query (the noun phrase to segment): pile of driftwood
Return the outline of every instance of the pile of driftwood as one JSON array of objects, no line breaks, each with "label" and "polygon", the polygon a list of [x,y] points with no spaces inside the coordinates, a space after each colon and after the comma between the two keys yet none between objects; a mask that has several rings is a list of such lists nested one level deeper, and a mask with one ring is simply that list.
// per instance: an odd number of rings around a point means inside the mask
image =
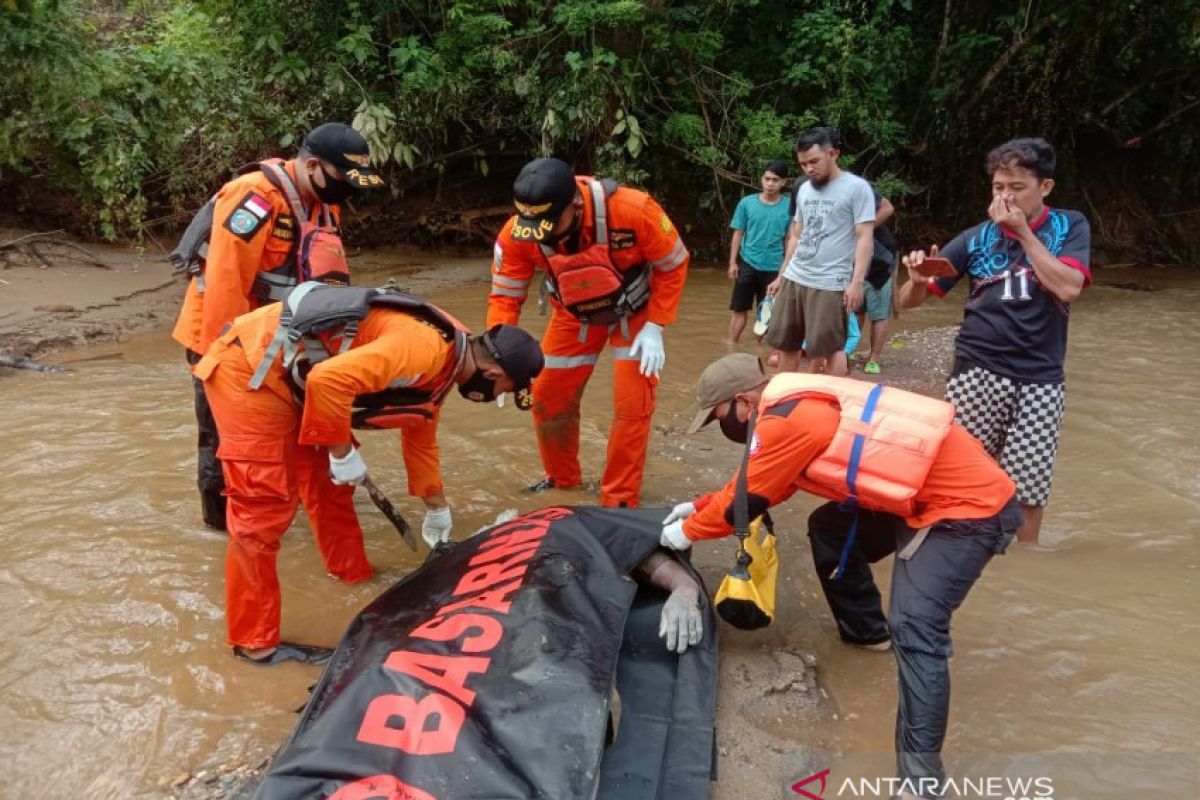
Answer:
[{"label": "pile of driftwood", "polygon": [[63,259],[71,259],[104,269],[112,269],[109,265],[82,246],[65,239],[63,230],[31,233],[6,242],[0,242],[0,269],[5,269],[11,266],[30,266],[39,265],[44,269]]}]

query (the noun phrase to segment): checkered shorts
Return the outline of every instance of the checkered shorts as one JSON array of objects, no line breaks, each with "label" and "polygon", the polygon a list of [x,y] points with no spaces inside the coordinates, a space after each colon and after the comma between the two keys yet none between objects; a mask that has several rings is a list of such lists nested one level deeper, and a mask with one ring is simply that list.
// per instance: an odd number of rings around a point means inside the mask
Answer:
[{"label": "checkered shorts", "polygon": [[1016,483],[1018,502],[1030,506],[1045,506],[1048,501],[1064,409],[1065,383],[1030,383],[1017,381],[998,375],[977,365],[951,376],[946,389],[946,399],[956,407],[956,420],[980,441]]}]

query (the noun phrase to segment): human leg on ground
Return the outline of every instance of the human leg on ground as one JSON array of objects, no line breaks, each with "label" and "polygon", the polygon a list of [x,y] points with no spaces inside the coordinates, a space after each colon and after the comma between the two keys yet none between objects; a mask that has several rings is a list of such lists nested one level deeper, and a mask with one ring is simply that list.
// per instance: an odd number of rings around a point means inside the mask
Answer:
[{"label": "human leg on ground", "polygon": [[766,340],[769,345],[779,351],[779,371],[784,372],[800,371],[800,351],[805,338],[805,322],[799,285],[781,276],[779,292],[775,295],[771,322],[766,334]]},{"label": "human leg on ground", "polygon": [[[1013,499],[999,514],[982,520],[946,521],[934,525],[910,559],[895,558],[888,614],[899,677],[898,704],[895,735],[899,776],[916,782],[923,778],[944,779],[941,752],[946,733],[950,698],[950,679],[948,660],[953,652],[950,634],[951,616],[961,604],[993,555],[1004,552],[1019,523],[1019,509]],[[901,554],[917,533],[899,525],[896,544],[897,552]]]},{"label": "human leg on ground", "polygon": [[945,400],[955,406],[955,420],[984,445],[988,453],[998,460],[1005,443],[1005,438],[1014,415],[1017,401],[1017,384],[1010,379],[995,374],[981,367],[956,362],[946,387]]},{"label": "human leg on ground", "polygon": [[865,371],[869,374],[878,374],[880,370],[879,362],[890,324],[893,302],[893,278],[889,278],[882,288],[876,289],[868,283],[865,292],[865,302],[866,316],[870,321],[870,350]]},{"label": "human leg on ground", "polygon": [[746,326],[748,312],[754,308],[756,295],[757,283],[754,269],[739,258],[737,263],[738,271],[732,289],[729,309],[732,313],[728,328],[727,347],[732,351],[735,347]]},{"label": "human leg on ground", "polygon": [[583,483],[579,457],[580,408],[582,395],[609,334],[606,326],[590,325],[581,343],[581,323],[565,311],[555,308],[541,343],[546,366],[532,384],[533,404],[532,411],[545,478],[549,485],[559,488],[573,488]]},{"label": "human leg on ground", "polygon": [[860,510],[855,540],[848,553],[844,571],[840,578],[834,579],[854,518],[854,512],[842,510],[841,504],[831,501],[815,509],[808,517],[808,531],[815,570],[842,640],[852,645],[869,646],[886,643],[890,638],[887,621],[883,613],[881,596],[873,578],[869,564],[882,559],[895,550],[896,517],[883,513]]},{"label": "human leg on ground", "polygon": [[804,346],[810,358],[809,372],[844,376],[848,375],[848,364],[844,350],[847,339],[847,316],[842,300],[842,292],[821,290],[804,287],[802,291],[803,315],[807,335]]},{"label": "human leg on ground", "polygon": [[299,501],[295,480],[288,466],[288,457],[294,446],[299,415],[291,398],[281,398],[268,387],[257,393],[246,388],[252,371],[243,360],[224,362],[210,374],[204,386],[221,434],[220,454],[227,486],[229,540],[227,546],[225,578],[227,643],[245,649],[251,658],[270,653],[279,642],[281,604],[276,562],[279,544],[295,516]]},{"label": "human leg on ground", "polygon": [[618,327],[613,330],[610,340],[613,346],[613,419],[610,429],[605,467],[601,481],[601,505],[636,507],[639,503],[653,412],[655,408],[658,378],[641,374],[639,370],[640,358],[629,353],[632,340],[645,323],[644,314],[629,322],[629,338],[624,337]]},{"label": "human leg on ground", "polygon": [[1018,385],[1015,411],[997,461],[1017,485],[1017,497],[1025,514],[1024,523],[1018,533],[1018,540],[1025,544],[1038,544],[1044,509],[1049,499],[1054,466],[1062,425],[1065,400],[1065,384],[1022,383]]},{"label": "human leg on ground", "polygon": [[[197,422],[197,481],[202,507],[202,518],[205,525],[216,530],[224,531],[226,527],[226,500],[224,493],[225,485],[221,466],[216,454],[219,443],[219,436],[213,415],[204,391],[203,381],[192,375],[195,415]],[[186,353],[187,364],[193,366],[202,358],[199,354],[189,349]]]},{"label": "human leg on ground", "polygon": [[726,345],[731,351],[735,349],[746,326],[748,315],[748,311],[733,311],[728,326]]},{"label": "human leg on ground", "polygon": [[326,569],[333,576],[347,583],[356,583],[369,579],[374,572],[366,556],[362,531],[353,503],[354,485],[334,485],[329,474],[328,448],[297,444],[293,450],[292,463],[301,502],[304,508]]}]

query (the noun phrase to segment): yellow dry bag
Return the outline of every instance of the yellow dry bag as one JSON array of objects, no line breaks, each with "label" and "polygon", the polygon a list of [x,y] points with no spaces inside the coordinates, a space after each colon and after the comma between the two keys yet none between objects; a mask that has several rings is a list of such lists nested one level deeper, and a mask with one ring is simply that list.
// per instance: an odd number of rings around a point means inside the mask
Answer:
[{"label": "yellow dry bag", "polygon": [[751,526],[748,519],[747,473],[750,451],[754,438],[756,412],[749,420],[746,445],[736,483],[734,503],[734,535],[739,539],[735,567],[723,580],[714,599],[714,604],[719,615],[730,624],[740,629],[751,630],[768,626],[774,617],[778,562],[773,524],[768,513],[764,512]]},{"label": "yellow dry bag", "polygon": [[724,577],[715,597],[715,608],[722,618],[735,627],[746,630],[758,629],[769,625],[774,618],[778,564],[775,533],[769,515],[765,514],[752,523],[747,537],[739,539],[737,562],[733,570]]}]

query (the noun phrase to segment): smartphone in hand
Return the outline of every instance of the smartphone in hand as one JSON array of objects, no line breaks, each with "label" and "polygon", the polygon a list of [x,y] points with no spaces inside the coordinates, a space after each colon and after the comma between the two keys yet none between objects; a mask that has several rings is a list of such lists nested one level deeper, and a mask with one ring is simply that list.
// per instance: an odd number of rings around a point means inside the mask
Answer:
[{"label": "smartphone in hand", "polygon": [[921,263],[913,268],[916,273],[926,278],[949,277],[954,277],[958,272],[952,262],[947,259],[938,257],[926,257]]}]

